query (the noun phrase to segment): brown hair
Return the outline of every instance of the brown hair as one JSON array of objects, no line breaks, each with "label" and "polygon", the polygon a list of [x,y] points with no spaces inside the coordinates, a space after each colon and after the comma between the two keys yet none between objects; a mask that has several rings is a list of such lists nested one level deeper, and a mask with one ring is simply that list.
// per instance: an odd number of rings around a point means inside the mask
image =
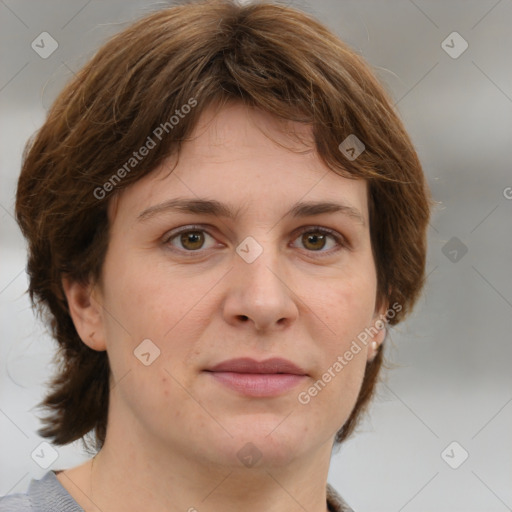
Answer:
[{"label": "brown hair", "polygon": [[[50,413],[39,433],[57,444],[67,444],[92,432],[100,449],[106,435],[110,373],[107,353],[90,350],[80,339],[71,318],[61,282],[64,275],[83,282],[99,278],[107,248],[109,233],[107,206],[118,190],[141,179],[178,150],[194,128],[203,110],[214,102],[242,101],[282,119],[311,124],[317,152],[329,168],[341,175],[366,179],[369,187],[370,230],[378,277],[378,303],[400,304],[401,308],[388,322],[396,325],[411,309],[423,285],[430,199],[418,157],[390,100],[364,60],[309,15],[284,6],[268,3],[240,6],[228,0],[214,0],[165,8],[136,22],[107,42],[64,88],[49,111],[46,122],[26,145],[16,199],[16,218],[28,242],[29,293],[33,303],[40,313],[45,312],[59,346],[60,369],[42,406]],[[340,442],[352,432],[360,413],[370,399],[382,361],[381,351],[367,367],[360,395],[349,419],[337,434],[336,441]],[[337,147],[352,133],[366,145],[358,159],[349,159]],[[166,137],[135,163],[133,153],[154,138],[159,129]],[[176,124],[170,119],[186,104],[193,106]]]}]

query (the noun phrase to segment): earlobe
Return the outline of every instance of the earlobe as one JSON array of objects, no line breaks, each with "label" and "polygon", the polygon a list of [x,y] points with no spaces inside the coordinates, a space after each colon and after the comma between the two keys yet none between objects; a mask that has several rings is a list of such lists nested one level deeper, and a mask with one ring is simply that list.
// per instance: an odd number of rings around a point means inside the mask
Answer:
[{"label": "earlobe", "polygon": [[386,328],[385,326],[380,329],[376,335],[372,337],[372,340],[369,346],[367,359],[369,363],[374,360],[382,346],[386,336]]},{"label": "earlobe", "polygon": [[62,280],[62,284],[67,300],[71,318],[72,318],[75,328],[82,341],[93,350],[102,351],[106,350],[103,320],[103,309],[101,305],[93,295],[94,287],[87,283],[83,283],[64,277]]},{"label": "earlobe", "polygon": [[382,308],[374,318],[373,325],[373,332],[368,352],[368,362],[373,361],[385,340],[387,333],[387,324],[386,313],[387,309]]}]

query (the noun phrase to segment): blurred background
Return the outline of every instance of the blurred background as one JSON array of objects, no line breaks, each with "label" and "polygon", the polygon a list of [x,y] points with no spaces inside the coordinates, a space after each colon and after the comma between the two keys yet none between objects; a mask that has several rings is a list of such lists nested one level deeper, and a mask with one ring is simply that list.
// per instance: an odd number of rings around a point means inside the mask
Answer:
[{"label": "blurred background", "polygon": [[[297,0],[288,3],[317,17],[368,60],[392,96],[417,149],[437,205],[429,229],[428,281],[422,298],[410,319],[392,330],[385,349],[389,368],[385,371],[373,406],[355,435],[334,453],[328,480],[357,512],[374,511],[500,512],[512,509],[512,285],[512,234],[511,225],[512,195],[512,1],[508,0]],[[62,87],[106,39],[140,17],[169,3],[136,0],[80,0],[56,1],[0,0],[0,106],[1,112],[0,169],[0,495],[26,491],[31,478],[39,478],[50,468],[64,470],[89,458],[78,443],[65,447],[48,447],[36,433],[39,426],[35,408],[43,396],[45,382],[51,374],[54,345],[43,326],[32,313],[26,292],[25,245],[13,217],[14,196],[23,147],[28,137],[43,124],[46,111]]]}]

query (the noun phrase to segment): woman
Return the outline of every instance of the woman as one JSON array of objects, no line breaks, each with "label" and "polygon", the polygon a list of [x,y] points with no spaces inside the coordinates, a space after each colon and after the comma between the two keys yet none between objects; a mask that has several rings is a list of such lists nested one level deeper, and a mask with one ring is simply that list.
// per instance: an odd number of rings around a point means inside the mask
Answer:
[{"label": "woman", "polygon": [[332,448],[350,435],[371,397],[379,371],[388,326],[400,322],[412,308],[423,285],[429,205],[428,191],[417,155],[389,99],[363,60],[318,22],[293,9],[268,3],[240,6],[228,1],[208,1],[163,9],[135,23],[106,43],[58,96],[44,125],[27,147],[17,191],[16,215],[29,246],[30,295],[36,305],[48,312],[63,364],[44,403],[48,413],[41,434],[60,446],[92,434],[97,454],[81,466],[47,473],[42,480],[32,481],[27,494],[2,498],[0,510],[104,511],[248,510],[325,512],[351,510],[326,482]]}]

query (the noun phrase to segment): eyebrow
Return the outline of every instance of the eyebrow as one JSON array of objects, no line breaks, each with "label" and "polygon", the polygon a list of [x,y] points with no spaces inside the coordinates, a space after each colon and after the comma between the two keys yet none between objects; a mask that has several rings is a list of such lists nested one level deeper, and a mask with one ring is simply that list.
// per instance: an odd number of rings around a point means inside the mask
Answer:
[{"label": "eyebrow", "polygon": [[[141,212],[136,219],[140,222],[145,221],[159,214],[173,211],[212,216],[223,217],[230,219],[235,220],[239,217],[242,208],[234,209],[227,205],[216,200],[197,198],[190,199],[182,198],[175,198],[150,207]],[[365,219],[359,210],[351,206],[334,202],[297,202],[292,207],[284,216],[290,216],[295,218],[319,215],[329,213],[341,213],[355,220],[362,225],[366,225]]]}]

